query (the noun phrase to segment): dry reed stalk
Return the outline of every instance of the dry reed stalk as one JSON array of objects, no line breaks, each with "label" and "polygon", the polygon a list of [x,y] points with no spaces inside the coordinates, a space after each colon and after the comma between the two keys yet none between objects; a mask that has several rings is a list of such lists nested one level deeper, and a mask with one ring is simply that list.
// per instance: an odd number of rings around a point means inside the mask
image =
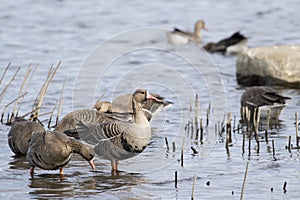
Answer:
[{"label": "dry reed stalk", "polygon": [[0,81],[0,85],[1,85],[7,71],[11,64],[10,61],[2,74]]},{"label": "dry reed stalk", "polygon": [[62,108],[63,100],[63,93],[65,85],[66,79],[68,77],[65,76],[61,92],[60,97],[58,108],[56,120],[55,125],[57,125],[61,112]]},{"label": "dry reed stalk", "polygon": [[242,186],[240,200],[243,200],[244,198],[244,191],[246,183],[247,175],[248,175],[249,161],[247,163],[245,172]]},{"label": "dry reed stalk", "polygon": [[196,181],[197,177],[195,174],[193,181],[192,192],[191,196],[191,200],[194,200],[194,196]]},{"label": "dry reed stalk", "polygon": [[50,129],[51,126],[50,126],[52,119],[54,111],[58,103],[58,100],[56,100],[56,102],[51,112],[51,113],[48,123],[48,127],[47,125],[48,129]]},{"label": "dry reed stalk", "polygon": [[17,98],[18,100],[15,102],[12,113],[16,113],[16,111],[18,103],[19,98],[18,98],[21,94],[23,91],[24,84],[25,84],[31,71],[31,69],[30,64],[27,69],[23,80],[21,84]]},{"label": "dry reed stalk", "polygon": [[14,81],[17,74],[21,68],[22,67],[18,67],[16,71],[13,76],[9,82],[2,91],[0,95],[0,104],[2,100],[6,91],[13,81]]},{"label": "dry reed stalk", "polygon": [[[61,61],[59,61],[59,62],[55,68],[54,68],[51,66],[44,84],[43,85],[39,94],[37,98],[37,103],[36,107],[39,108],[41,108],[42,103],[47,90],[49,85],[56,73],[61,64]],[[39,115],[39,113],[40,109],[37,109],[33,119],[34,121]]]},{"label": "dry reed stalk", "polygon": [[7,107],[16,101],[20,98],[24,97],[27,93],[27,92],[23,94],[18,97],[6,105],[4,107],[3,111],[1,115],[1,123],[3,123],[3,119],[5,111],[6,111]]}]

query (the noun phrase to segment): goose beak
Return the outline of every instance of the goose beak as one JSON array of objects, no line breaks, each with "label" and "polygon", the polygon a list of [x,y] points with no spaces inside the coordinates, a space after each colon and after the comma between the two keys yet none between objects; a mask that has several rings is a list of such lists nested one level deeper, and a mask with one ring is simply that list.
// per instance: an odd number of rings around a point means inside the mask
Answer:
[{"label": "goose beak", "polygon": [[147,94],[146,99],[149,100],[154,100],[159,102],[160,100],[153,96],[147,91]]},{"label": "goose beak", "polygon": [[93,170],[95,170],[94,157],[93,159],[89,161],[89,163]]},{"label": "goose beak", "polygon": [[207,31],[208,31],[208,28],[205,26],[202,28]]}]

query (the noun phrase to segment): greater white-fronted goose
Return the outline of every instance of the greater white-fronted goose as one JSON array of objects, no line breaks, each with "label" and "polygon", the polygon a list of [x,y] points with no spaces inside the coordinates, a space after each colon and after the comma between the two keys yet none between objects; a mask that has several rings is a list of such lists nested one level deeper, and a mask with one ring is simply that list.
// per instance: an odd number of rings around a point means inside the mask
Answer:
[{"label": "greater white-fronted goose", "polygon": [[191,41],[195,42],[199,44],[202,42],[202,36],[201,29],[207,30],[205,23],[203,20],[198,20],[195,24],[194,32],[192,33],[183,31],[177,28],[174,28],[174,31],[170,32],[167,33],[168,38],[169,42],[176,45],[180,45],[189,43]]},{"label": "greater white-fronted goose", "polygon": [[26,120],[22,118],[15,118],[10,130],[8,134],[8,143],[10,148],[14,153],[17,156],[26,156],[29,147],[29,143],[31,139],[32,135],[32,133],[36,132],[40,132],[45,130],[43,126],[39,123],[31,121]]},{"label": "greater white-fronted goose", "polygon": [[150,125],[142,110],[142,105],[146,100],[157,99],[149,94],[147,90],[139,89],[134,92],[131,104],[133,112],[133,122],[128,122],[116,121],[105,123],[100,123],[78,122],[78,132],[81,139],[89,144],[94,145],[94,151],[100,158],[110,160],[112,168],[112,173],[116,173],[118,168],[118,161],[130,158],[142,152],[147,146],[150,142],[151,134],[151,130]]},{"label": "greater white-fronted goose", "polygon": [[[164,108],[168,107],[170,105],[174,102],[166,101],[165,98],[157,94],[151,92],[151,96],[155,97],[155,99],[149,99],[147,100],[142,103],[142,108],[145,115],[148,120],[149,121],[150,121],[152,117],[158,113]],[[132,99],[133,95],[131,94],[125,94],[119,96],[115,98],[110,106],[110,107],[113,112],[124,113],[128,112],[131,113],[133,112],[132,107]],[[95,104],[95,108],[98,110],[99,106],[99,102]],[[100,108],[104,111],[103,108],[103,104]]]},{"label": "greater white-fronted goose", "polygon": [[268,116],[268,111],[269,109],[271,119],[277,119],[280,114],[285,107],[286,107],[286,103],[285,100],[290,99],[290,97],[286,97],[279,94],[272,88],[267,86],[255,86],[248,88],[243,94],[241,98],[241,110],[242,118],[246,118],[243,114],[246,107],[251,113],[252,111],[251,115],[253,115],[254,109],[260,107],[261,109],[261,118],[267,118]]},{"label": "greater white-fronted goose", "polygon": [[30,173],[32,176],[34,173],[34,168],[37,167],[47,170],[55,170],[60,169],[60,175],[63,175],[63,167],[68,164],[70,160],[73,153],[80,154],[84,159],[88,161],[93,170],[95,169],[94,160],[94,155],[93,149],[71,138],[60,132],[54,131],[53,132],[49,131],[44,131],[42,132],[38,132],[33,135],[30,144],[28,152],[26,157],[29,162],[31,166]]},{"label": "greater white-fronted goose", "polygon": [[246,50],[247,48],[247,46],[248,38],[238,32],[235,33],[229,37],[222,40],[216,43],[210,43],[206,44],[203,48],[207,51],[211,53],[217,52],[229,54],[235,54],[240,53]]}]

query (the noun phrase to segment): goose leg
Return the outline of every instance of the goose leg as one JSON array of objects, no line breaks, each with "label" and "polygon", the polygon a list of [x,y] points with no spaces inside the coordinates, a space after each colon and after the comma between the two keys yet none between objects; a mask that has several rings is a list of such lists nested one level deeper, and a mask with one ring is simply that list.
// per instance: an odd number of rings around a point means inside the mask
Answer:
[{"label": "goose leg", "polygon": [[63,176],[64,174],[64,169],[61,167],[59,172],[60,176]]},{"label": "goose leg", "polygon": [[31,167],[30,170],[30,175],[33,176],[34,174],[34,167]]},{"label": "goose leg", "polygon": [[112,162],[111,160],[112,174],[116,174],[118,170],[118,160],[113,160]]}]

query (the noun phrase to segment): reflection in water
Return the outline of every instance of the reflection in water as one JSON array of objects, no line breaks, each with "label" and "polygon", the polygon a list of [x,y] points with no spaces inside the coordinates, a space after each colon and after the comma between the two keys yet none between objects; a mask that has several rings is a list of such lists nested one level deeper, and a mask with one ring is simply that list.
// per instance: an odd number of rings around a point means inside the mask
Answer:
[{"label": "reflection in water", "polygon": [[108,171],[94,171],[87,174],[76,171],[71,174],[68,174],[63,177],[60,177],[59,174],[43,174],[37,175],[32,178],[30,178],[29,187],[32,190],[28,193],[34,196],[34,198],[42,198],[65,197],[86,197],[100,193],[103,193],[109,190],[115,190],[119,189],[123,187],[128,187],[138,185],[147,181],[139,174],[128,173],[122,172],[115,176],[111,176]]},{"label": "reflection in water", "polygon": [[30,166],[25,156],[18,157],[14,156],[12,156],[12,162],[11,160],[8,164],[10,165],[10,169],[25,169],[27,170],[28,168],[28,172],[29,174],[29,170]]}]

